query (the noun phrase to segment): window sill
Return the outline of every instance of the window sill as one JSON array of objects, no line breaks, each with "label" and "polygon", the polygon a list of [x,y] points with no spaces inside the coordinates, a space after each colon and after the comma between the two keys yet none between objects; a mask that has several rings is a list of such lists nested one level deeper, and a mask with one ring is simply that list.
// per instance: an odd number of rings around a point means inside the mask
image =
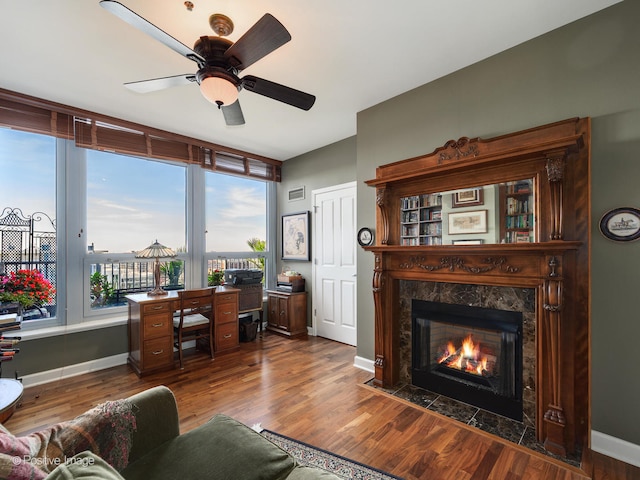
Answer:
[{"label": "window sill", "polygon": [[30,330],[22,330],[16,331],[11,335],[20,336],[23,341],[57,336],[107,328],[122,325],[126,325],[128,320],[126,316],[122,318],[114,318],[107,320],[101,320],[89,321],[71,325],[48,327]]}]

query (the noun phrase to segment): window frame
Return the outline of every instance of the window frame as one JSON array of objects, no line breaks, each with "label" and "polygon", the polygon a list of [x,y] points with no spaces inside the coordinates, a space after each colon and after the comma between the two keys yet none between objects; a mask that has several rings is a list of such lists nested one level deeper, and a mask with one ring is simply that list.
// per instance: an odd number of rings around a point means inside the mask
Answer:
[{"label": "window frame", "polygon": [[[5,90],[0,88],[0,127],[56,137],[56,160],[57,286],[57,305],[56,316],[49,319],[33,320],[23,325],[23,331],[43,331],[38,335],[47,335],[45,328],[52,327],[96,328],[95,321],[106,322],[111,319],[122,321],[127,317],[127,306],[90,310],[90,265],[94,263],[108,263],[112,260],[123,261],[139,261],[132,253],[89,254],[86,241],[87,189],[86,147],[102,150],[112,150],[122,154],[134,154],[139,159],[153,161],[157,160],[174,161],[187,165],[186,206],[186,236],[187,252],[177,257],[185,261],[185,289],[207,284],[207,265],[209,260],[224,256],[235,258],[265,257],[265,288],[272,288],[275,281],[276,253],[276,183],[281,180],[281,161],[159,130],[107,116]],[[205,171],[242,176],[267,183],[266,215],[267,219],[267,252],[205,252]],[[130,138],[136,138],[137,150],[131,151],[127,143]],[[143,152],[139,147],[141,138],[146,148]]]}]

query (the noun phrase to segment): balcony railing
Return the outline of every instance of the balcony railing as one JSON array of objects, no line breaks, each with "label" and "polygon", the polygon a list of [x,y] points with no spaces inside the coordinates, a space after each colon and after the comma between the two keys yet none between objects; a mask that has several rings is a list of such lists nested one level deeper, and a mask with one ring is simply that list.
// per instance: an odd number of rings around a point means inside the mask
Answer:
[{"label": "balcony railing", "polygon": [[[150,291],[154,286],[153,262],[131,262],[103,263],[91,264],[91,276],[90,280],[91,292],[91,309],[126,305],[126,295]],[[229,269],[259,269],[264,270],[264,258],[258,257],[251,258],[219,258],[207,261],[207,271],[209,275],[215,270],[223,271]],[[180,260],[174,260],[167,262],[161,262],[161,285],[166,290],[175,290],[184,288],[184,262]]]},{"label": "balcony railing", "polygon": [[[154,286],[153,262],[131,261],[133,262],[116,262],[94,263],[90,264],[89,286],[90,290],[91,308],[93,310],[126,305],[126,295],[150,291]],[[161,284],[165,290],[175,290],[184,288],[184,262],[180,260],[174,260],[161,263]],[[207,271],[234,269],[263,269],[264,259],[260,257],[253,258],[218,258],[207,262]],[[23,269],[37,269],[54,284],[57,278],[55,261],[3,262],[0,266],[0,273],[6,273]],[[24,320],[29,320],[56,315],[57,302],[55,296],[50,302],[42,306],[40,312],[36,309],[26,314]]]}]

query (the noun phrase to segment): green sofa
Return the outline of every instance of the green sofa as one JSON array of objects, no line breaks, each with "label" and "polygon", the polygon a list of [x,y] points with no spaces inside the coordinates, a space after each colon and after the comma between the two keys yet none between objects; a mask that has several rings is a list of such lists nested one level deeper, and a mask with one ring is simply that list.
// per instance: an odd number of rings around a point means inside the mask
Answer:
[{"label": "green sofa", "polygon": [[152,388],[123,400],[103,404],[69,422],[62,423],[24,437],[16,437],[0,425],[0,479],[27,478],[53,480],[81,479],[86,480],[165,480],[216,479],[241,480],[246,479],[335,480],[339,477],[321,469],[301,466],[293,457],[252,429],[229,417],[219,414],[204,424],[184,434],[179,433],[178,411],[174,395],[168,388],[161,386]]}]

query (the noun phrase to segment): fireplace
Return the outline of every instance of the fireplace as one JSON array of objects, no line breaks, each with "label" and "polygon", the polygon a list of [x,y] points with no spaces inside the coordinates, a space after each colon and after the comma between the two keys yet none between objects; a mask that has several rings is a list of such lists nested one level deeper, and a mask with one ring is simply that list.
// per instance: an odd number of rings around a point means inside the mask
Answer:
[{"label": "fireplace", "polygon": [[457,305],[413,299],[411,308],[412,326],[412,384],[519,421],[523,421],[522,380],[523,373],[522,312],[517,312],[463,305]]},{"label": "fireplace", "polygon": [[[532,312],[523,311],[522,403],[524,419],[533,421],[537,438],[547,450],[559,455],[574,451],[577,444],[589,445],[590,424],[590,305],[589,300],[590,196],[590,118],[574,118],[488,139],[462,137],[458,140],[450,140],[430,153],[376,167],[375,178],[364,182],[376,190],[376,243],[364,248],[374,254],[372,287],[375,325],[374,358],[374,383],[389,388],[411,376],[411,313],[405,314],[402,283],[468,284],[487,289],[497,287],[535,291],[535,307]],[[403,202],[405,198],[472,189],[530,178],[535,194],[531,205],[535,220],[535,242],[495,243],[472,236],[455,238],[470,241],[431,245],[426,242],[407,246]],[[504,309],[497,302],[455,301],[411,294],[410,299],[436,300],[454,304]],[[498,203],[486,200],[483,207],[499,219],[504,206],[498,191]],[[502,231],[501,223],[489,220],[488,234]],[[440,211],[437,222],[450,213]]]}]

